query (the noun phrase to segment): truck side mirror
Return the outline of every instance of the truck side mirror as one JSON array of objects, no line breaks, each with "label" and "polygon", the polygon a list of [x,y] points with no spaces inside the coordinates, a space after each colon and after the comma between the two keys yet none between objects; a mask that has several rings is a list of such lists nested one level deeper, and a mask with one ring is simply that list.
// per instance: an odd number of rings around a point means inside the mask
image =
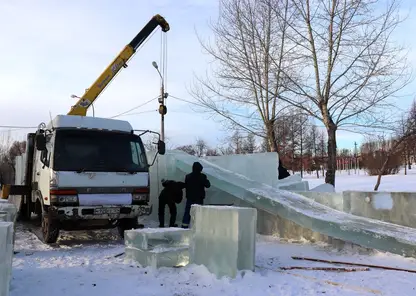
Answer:
[{"label": "truck side mirror", "polygon": [[42,151],[46,150],[46,138],[44,134],[37,134],[35,138],[35,145],[37,150]]},{"label": "truck side mirror", "polygon": [[161,155],[164,155],[166,151],[165,142],[161,140],[159,140],[157,144],[158,153]]}]

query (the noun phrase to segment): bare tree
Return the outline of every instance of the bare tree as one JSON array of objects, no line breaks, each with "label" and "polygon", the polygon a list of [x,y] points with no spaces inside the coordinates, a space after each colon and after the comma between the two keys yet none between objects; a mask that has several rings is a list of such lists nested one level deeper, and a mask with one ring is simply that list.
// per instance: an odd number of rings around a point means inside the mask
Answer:
[{"label": "bare tree", "polygon": [[192,95],[205,110],[219,116],[225,124],[268,140],[268,151],[277,151],[277,141],[274,128],[274,123],[279,113],[285,109],[284,103],[279,105],[278,97],[284,90],[285,81],[282,76],[282,68],[288,73],[292,64],[287,61],[286,54],[290,49],[286,41],[286,33],[291,20],[289,14],[283,13],[284,17],[283,22],[273,11],[277,9],[288,12],[288,0],[219,0],[220,4],[219,20],[210,26],[216,39],[214,45],[208,42],[201,41],[202,48],[214,59],[215,67],[212,71],[212,75],[205,78],[197,77],[191,91]]},{"label": "bare tree", "polygon": [[206,152],[206,156],[218,156],[220,155],[219,151],[215,148],[208,148]]},{"label": "bare tree", "polygon": [[[416,119],[412,113],[412,108],[406,116],[406,120],[400,121],[397,128],[397,132],[395,136],[392,140],[386,156],[384,161],[381,166],[380,171],[378,175],[377,181],[374,188],[374,191],[377,191],[381,182],[381,178],[385,173],[386,167],[388,166],[389,162],[394,155],[401,155],[406,148],[409,143],[414,143],[416,139]],[[402,126],[404,122],[404,127]]]},{"label": "bare tree", "polygon": [[234,154],[234,152],[232,148],[230,148],[232,147],[228,145],[226,146],[220,146],[218,149],[220,153],[220,155],[229,155]]},{"label": "bare tree", "polygon": [[257,149],[255,135],[251,133],[249,133],[245,139],[243,141],[242,149],[242,153],[247,154],[254,154]]},{"label": "bare tree", "polygon": [[312,125],[309,131],[309,135],[307,137],[307,146],[310,151],[312,158],[312,162],[311,169],[316,171],[317,180],[318,178],[319,180],[319,167],[321,163],[321,161],[319,161],[320,156],[318,152],[319,150],[318,145],[319,147],[319,142],[318,131],[316,125]]},{"label": "bare tree", "polygon": [[15,168],[15,161],[16,157],[21,155],[25,152],[26,148],[26,141],[14,141],[11,143],[8,141],[2,144],[0,148],[0,172],[1,184],[5,183],[14,184],[15,174],[16,173]]},{"label": "bare tree", "polygon": [[244,138],[240,131],[236,130],[228,139],[230,148],[231,148],[234,154],[242,154],[243,152],[243,144]]},{"label": "bare tree", "polygon": [[179,146],[174,149],[179,150],[180,150],[184,152],[194,156],[195,155],[197,154],[196,150],[194,146],[195,145],[181,145],[183,146]]},{"label": "bare tree", "polygon": [[265,152],[270,151],[268,143],[268,140],[265,138],[263,138],[259,147],[259,152]]},{"label": "bare tree", "polygon": [[210,148],[206,142],[206,141],[200,138],[198,138],[195,143],[196,144],[191,144],[179,146],[174,149],[179,150],[194,156],[200,157],[213,153],[214,153],[212,148],[211,150]]},{"label": "bare tree", "polygon": [[208,150],[208,145],[205,141],[205,140],[198,138],[195,145],[196,156],[199,157],[204,156],[206,153],[207,148]]},{"label": "bare tree", "polygon": [[[285,85],[289,92],[279,93],[279,99],[299,108],[325,125],[328,137],[327,148],[328,152],[327,169],[325,182],[335,185],[336,157],[336,131],[341,128],[379,126],[383,109],[388,105],[389,99],[410,82],[405,53],[402,47],[394,45],[391,38],[393,32],[402,21],[399,17],[399,0],[391,0],[382,7],[379,1],[371,0],[357,0],[353,1],[337,0],[291,0],[293,13],[297,17],[295,22],[288,22],[287,36],[297,47],[290,53],[293,59],[300,62],[296,72],[302,77],[296,77],[282,69],[284,79],[291,82]],[[286,18],[286,13],[276,7],[275,12],[279,19]],[[278,57],[273,60],[277,66],[280,62]]]},{"label": "bare tree", "polygon": [[[150,134],[147,134],[142,138],[145,149],[149,151],[157,150],[157,143],[159,139],[159,137],[158,135],[149,133]],[[166,149],[169,150],[173,148],[171,144],[170,138],[165,136],[164,142],[166,143]]]}]

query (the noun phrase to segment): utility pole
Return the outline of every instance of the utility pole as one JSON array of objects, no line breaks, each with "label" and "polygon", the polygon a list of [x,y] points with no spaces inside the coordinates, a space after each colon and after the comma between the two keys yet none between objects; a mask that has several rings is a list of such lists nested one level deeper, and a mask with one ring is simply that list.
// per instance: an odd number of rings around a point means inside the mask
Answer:
[{"label": "utility pole", "polygon": [[301,162],[300,165],[301,174],[301,178],[303,178],[303,127],[302,129],[303,122],[300,127],[300,158]]},{"label": "utility pole", "polygon": [[161,116],[161,141],[165,141],[165,133],[164,118],[167,113],[167,108],[165,103],[165,99],[168,97],[168,93],[165,93],[164,88],[164,79],[162,75],[159,70],[157,63],[154,60],[152,63],[153,67],[157,70],[161,79],[161,86],[160,97],[158,98],[159,106],[159,110],[158,108],[159,113]]},{"label": "utility pole", "polygon": [[167,110],[165,103],[164,85],[162,80],[162,82],[161,91],[159,103],[160,103],[159,108],[159,113],[161,116],[161,140],[164,141],[165,137],[164,118],[165,114],[166,116]]},{"label": "utility pole", "polygon": [[355,174],[357,174],[357,144],[358,143],[354,142],[354,147],[355,145],[354,151],[355,166],[354,164],[355,167]]}]

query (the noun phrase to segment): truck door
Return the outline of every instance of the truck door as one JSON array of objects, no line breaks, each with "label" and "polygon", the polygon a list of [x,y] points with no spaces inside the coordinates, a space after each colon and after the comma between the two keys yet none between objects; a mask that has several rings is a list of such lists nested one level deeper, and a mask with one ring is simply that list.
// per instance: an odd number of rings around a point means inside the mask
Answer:
[{"label": "truck door", "polygon": [[[53,147],[51,137],[46,145],[47,149],[42,151],[35,150],[36,157],[36,161],[34,173],[34,188],[40,193],[42,198],[45,205],[50,205],[50,198],[49,194],[50,186],[50,176],[51,172],[50,170],[50,166],[52,151]],[[33,198],[37,198],[34,195]]]}]

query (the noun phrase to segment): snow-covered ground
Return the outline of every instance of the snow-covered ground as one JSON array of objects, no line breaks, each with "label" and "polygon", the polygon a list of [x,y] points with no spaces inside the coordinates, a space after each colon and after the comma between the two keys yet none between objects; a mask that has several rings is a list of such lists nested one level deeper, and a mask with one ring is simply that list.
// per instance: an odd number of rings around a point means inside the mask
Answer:
[{"label": "snow-covered ground", "polygon": [[[18,224],[17,229],[15,251],[20,252],[15,255],[13,266],[13,278],[10,296],[76,295],[83,296],[98,295],[103,296],[124,295],[166,295],[173,296],[220,295],[338,295],[416,295],[416,273],[393,271],[372,268],[368,271],[348,272],[297,270],[283,271],[280,267],[300,266],[321,267],[336,266],[328,264],[293,260],[290,256],[302,256],[322,259],[354,262],[404,268],[416,270],[416,260],[386,253],[359,254],[353,250],[339,252],[323,246],[303,244],[288,244],[271,237],[259,236],[256,248],[256,272],[248,272],[233,279],[217,279],[202,266],[189,266],[182,268],[163,268],[156,270],[141,268],[130,262],[124,262],[123,256],[114,256],[124,251],[123,242],[111,231],[64,233],[57,246],[45,246],[26,226]],[[375,182],[375,177],[366,176],[363,172],[355,175],[352,170],[350,176],[346,171],[337,175],[336,185],[337,191],[349,190],[371,190]],[[404,191],[415,191],[416,169],[408,175],[384,176],[380,190]],[[323,183],[323,179],[317,179],[312,176],[306,176],[312,187]]]},{"label": "snow-covered ground", "polygon": [[[303,270],[280,271],[278,267],[301,266],[336,266],[327,264],[293,260],[290,256],[302,256],[333,260],[392,266],[416,270],[416,260],[389,254],[376,253],[371,255],[360,255],[351,251],[341,253],[319,246],[296,244],[284,244],[273,238],[259,236],[257,245],[256,272],[248,272],[234,279],[217,279],[202,266],[190,266],[182,268],[162,268],[158,270],[137,267],[137,265],[124,262],[124,257],[114,257],[124,251],[122,242],[115,240],[110,244],[99,238],[92,238],[79,239],[75,242],[68,236],[61,241],[61,245],[57,247],[48,247],[41,243],[35,235],[19,226],[15,251],[20,252],[15,255],[11,296],[70,295],[88,296],[93,295],[107,296],[120,295],[126,296],[135,295],[173,295],[177,296],[208,295],[335,295],[414,295],[416,286],[416,273],[370,269],[370,271],[348,272],[309,271]],[[91,244],[91,239],[97,243]]]},{"label": "snow-covered ground", "polygon": [[[335,185],[337,193],[347,190],[356,190],[371,191],[373,190],[377,180],[377,176],[368,176],[365,171],[361,170],[354,171],[354,170],[348,171],[338,171],[336,175]],[[407,174],[405,176],[403,168],[397,175],[390,175],[382,176],[381,180],[381,184],[378,191],[416,191],[416,165],[411,170],[407,170]],[[315,174],[304,174],[303,178],[309,182],[310,188],[317,186],[324,183],[324,177],[322,177],[320,172],[320,177],[318,180]]]}]

